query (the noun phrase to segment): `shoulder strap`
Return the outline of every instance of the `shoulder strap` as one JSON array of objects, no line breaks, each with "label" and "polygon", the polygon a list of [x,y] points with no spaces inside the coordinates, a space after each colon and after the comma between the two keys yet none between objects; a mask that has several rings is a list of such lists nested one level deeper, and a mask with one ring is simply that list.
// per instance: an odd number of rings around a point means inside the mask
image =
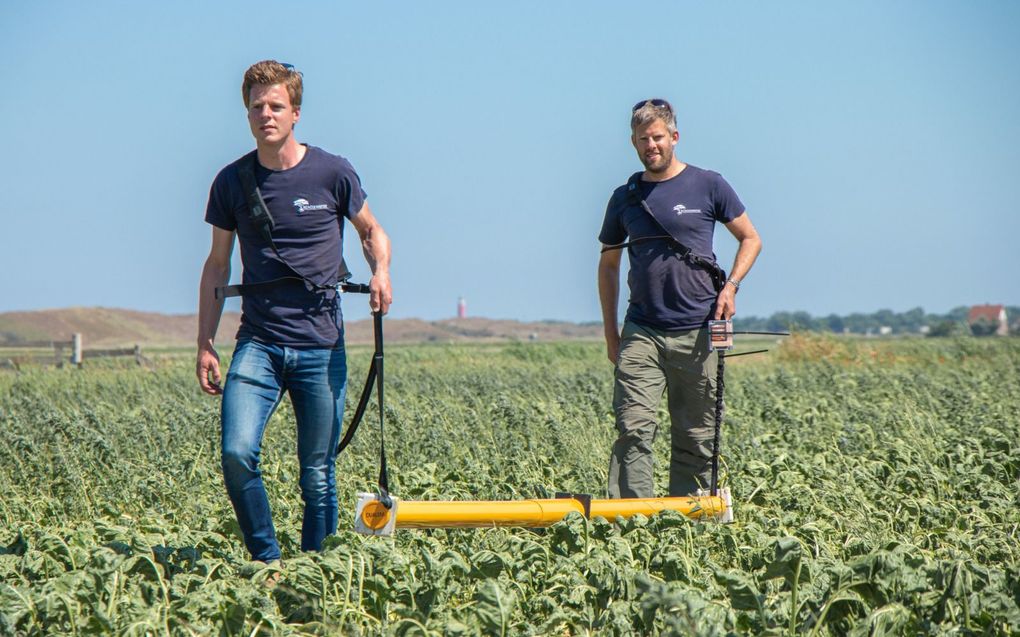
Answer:
[{"label": "shoulder strap", "polygon": [[628,201],[629,205],[634,206],[640,206],[642,201],[640,189],[640,183],[643,172],[638,172],[631,175],[626,184]]},{"label": "shoulder strap", "polygon": [[[627,195],[629,205],[641,207],[652,219],[657,226],[664,232],[675,246],[682,258],[706,270],[712,278],[717,291],[722,289],[726,279],[725,271],[718,265],[714,259],[695,254],[691,249],[682,242],[659,220],[641,195],[640,184],[642,173],[637,171],[627,181]],[[640,240],[636,240],[620,246],[628,245]]]},{"label": "shoulder strap", "polygon": [[645,200],[641,195],[640,180],[642,173],[639,172],[632,175],[627,182],[627,195],[629,205],[642,208],[662,231],[672,239],[679,249],[683,257],[694,253],[684,244],[658,219]]},{"label": "shoulder strap", "polygon": [[246,156],[238,165],[238,176],[248,205],[249,219],[283,265],[297,276],[287,276],[267,281],[249,284],[229,285],[216,288],[215,295],[217,299],[240,296],[264,294],[274,288],[284,285],[303,284],[308,291],[335,292],[338,284],[345,284],[351,276],[342,258],[337,275],[337,280],[331,284],[318,284],[297,270],[284,258],[275,245],[272,234],[275,224],[269,209],[262,196],[255,177],[255,169],[257,161],[257,153],[253,152],[250,156]]},{"label": "shoulder strap", "polygon": [[256,155],[252,153],[250,161],[242,161],[238,167],[238,174],[242,189],[248,203],[249,217],[264,239],[272,246],[272,232],[274,225],[273,219],[257,185],[255,174]]}]

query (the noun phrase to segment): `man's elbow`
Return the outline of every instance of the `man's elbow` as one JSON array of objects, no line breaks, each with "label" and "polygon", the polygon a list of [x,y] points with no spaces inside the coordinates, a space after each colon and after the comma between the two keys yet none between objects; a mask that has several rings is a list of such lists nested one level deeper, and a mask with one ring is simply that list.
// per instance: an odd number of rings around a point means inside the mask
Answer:
[{"label": "man's elbow", "polygon": [[739,239],[740,247],[752,251],[756,254],[760,252],[762,248],[762,241],[759,234],[753,230]]},{"label": "man's elbow", "polygon": [[210,256],[206,261],[203,270],[203,278],[207,278],[213,281],[224,281],[229,278],[231,270],[231,265],[229,260],[223,260]]},{"label": "man's elbow", "polygon": [[364,233],[360,235],[361,244],[366,251],[376,251],[380,249],[388,249],[389,241],[387,236],[381,227],[382,226],[375,225],[366,228]]},{"label": "man's elbow", "polygon": [[619,278],[619,266],[600,264],[597,271],[597,277],[600,282],[604,282],[617,281]]},{"label": "man's elbow", "polygon": [[387,238],[385,233],[380,225],[376,223],[366,225],[359,229],[359,238],[362,244],[366,248],[373,245],[380,245],[386,242]]}]

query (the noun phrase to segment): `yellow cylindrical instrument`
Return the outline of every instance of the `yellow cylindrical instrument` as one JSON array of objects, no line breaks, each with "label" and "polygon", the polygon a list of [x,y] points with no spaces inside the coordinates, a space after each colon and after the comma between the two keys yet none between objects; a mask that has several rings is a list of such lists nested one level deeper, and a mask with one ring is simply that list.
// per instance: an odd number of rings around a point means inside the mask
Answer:
[{"label": "yellow cylindrical instrument", "polygon": [[360,494],[356,517],[356,528],[361,532],[373,535],[388,535],[396,528],[445,528],[546,527],[560,521],[572,511],[588,517],[603,517],[613,522],[617,516],[625,518],[638,514],[649,516],[667,510],[673,510],[693,519],[714,519],[724,522],[732,521],[732,507],[728,489],[723,489],[715,496],[591,500],[587,512],[583,499],[568,498],[509,501],[402,501],[392,497],[393,507],[388,509],[372,494]]}]

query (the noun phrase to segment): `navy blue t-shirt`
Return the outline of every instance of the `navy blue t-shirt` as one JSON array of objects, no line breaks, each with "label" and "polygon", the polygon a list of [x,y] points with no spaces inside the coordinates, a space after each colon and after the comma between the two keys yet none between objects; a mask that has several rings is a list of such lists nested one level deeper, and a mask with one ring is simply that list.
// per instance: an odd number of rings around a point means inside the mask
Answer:
[{"label": "navy blue t-shirt", "polygon": [[[273,240],[280,253],[290,266],[309,280],[322,284],[334,284],[342,256],[344,218],[354,218],[363,207],[366,197],[357,174],[347,160],[308,144],[305,155],[295,167],[280,171],[269,170],[256,161],[255,174],[257,184],[274,221]],[[242,317],[237,339],[252,338],[279,345],[300,348],[336,347],[342,344],[343,334],[339,297],[335,294],[309,291],[298,283],[280,286],[258,295],[245,295],[242,300]],[[243,269],[242,283],[251,284],[293,275],[292,271],[282,263],[251,222],[247,200],[238,176],[238,166],[243,162],[252,162],[255,155],[254,151],[228,165],[217,175],[211,187],[205,220],[216,227],[237,232]]]},{"label": "navy blue t-shirt", "polygon": [[[702,327],[714,312],[717,295],[711,277],[707,271],[680,258],[667,241],[647,241],[628,247],[630,265],[628,275],[630,295],[626,319],[645,326],[665,330],[687,330]],[[674,178],[661,182],[638,181],[640,193],[661,223],[681,242],[695,254],[714,260],[713,237],[716,222],[727,223],[742,215],[745,208],[732,188],[718,173],[689,165]],[[599,239],[604,245],[617,244],[643,237],[662,236],[663,230],[640,205],[631,205],[625,184],[614,191],[609,201]]]}]

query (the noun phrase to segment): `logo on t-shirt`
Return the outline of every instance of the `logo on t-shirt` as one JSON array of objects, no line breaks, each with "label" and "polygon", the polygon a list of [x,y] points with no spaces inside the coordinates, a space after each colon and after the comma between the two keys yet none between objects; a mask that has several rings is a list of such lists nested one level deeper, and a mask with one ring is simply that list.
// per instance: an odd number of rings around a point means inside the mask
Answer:
[{"label": "logo on t-shirt", "polygon": [[701,209],[688,209],[684,204],[680,203],[673,207],[673,209],[676,213],[679,216],[684,214],[701,213]]},{"label": "logo on t-shirt", "polygon": [[293,201],[293,205],[297,208],[297,213],[300,214],[308,211],[325,210],[329,208],[328,204],[318,204],[312,205],[307,199],[299,198]]}]

